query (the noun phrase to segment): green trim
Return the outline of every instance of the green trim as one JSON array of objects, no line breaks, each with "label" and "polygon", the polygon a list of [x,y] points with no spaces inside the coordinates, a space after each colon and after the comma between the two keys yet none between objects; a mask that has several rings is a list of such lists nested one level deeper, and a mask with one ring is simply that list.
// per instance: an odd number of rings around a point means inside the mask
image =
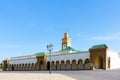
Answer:
[{"label": "green trim", "polygon": [[10,59],[6,58],[2,61],[8,61]]},{"label": "green trim", "polygon": [[45,53],[44,52],[40,52],[35,54],[38,58],[40,56],[45,56]]},{"label": "green trim", "polygon": [[2,62],[0,65],[0,69],[2,69]]},{"label": "green trim", "polygon": [[69,46],[68,47],[62,50],[63,51],[73,51],[80,52],[82,51],[76,50],[73,48]]},{"label": "green trim", "polygon": [[88,50],[100,49],[108,48],[109,47],[105,44],[101,44],[99,45],[94,45]]}]

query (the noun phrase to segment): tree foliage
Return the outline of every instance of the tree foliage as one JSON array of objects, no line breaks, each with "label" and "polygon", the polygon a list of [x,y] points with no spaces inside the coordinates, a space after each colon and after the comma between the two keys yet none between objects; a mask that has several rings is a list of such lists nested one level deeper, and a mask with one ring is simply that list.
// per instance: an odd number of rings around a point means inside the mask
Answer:
[{"label": "tree foliage", "polygon": [[2,62],[0,65],[0,69],[2,69]]}]

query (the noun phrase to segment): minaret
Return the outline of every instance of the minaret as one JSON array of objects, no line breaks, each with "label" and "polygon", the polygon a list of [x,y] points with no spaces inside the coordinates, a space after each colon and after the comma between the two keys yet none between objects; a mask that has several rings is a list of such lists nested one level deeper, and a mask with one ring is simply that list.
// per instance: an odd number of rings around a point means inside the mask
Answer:
[{"label": "minaret", "polygon": [[69,46],[71,46],[71,42],[72,42],[70,38],[69,37],[68,33],[67,31],[64,35],[64,38],[62,40],[62,50],[68,47]]}]

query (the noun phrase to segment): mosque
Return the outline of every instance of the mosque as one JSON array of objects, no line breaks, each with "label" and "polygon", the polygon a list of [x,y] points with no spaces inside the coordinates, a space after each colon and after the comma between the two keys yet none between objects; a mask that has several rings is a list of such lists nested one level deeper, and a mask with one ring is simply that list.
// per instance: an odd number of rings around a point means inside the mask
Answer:
[{"label": "mosque", "polygon": [[3,60],[3,71],[33,71],[48,70],[50,69],[50,65],[52,70],[91,70],[101,69],[105,70],[114,69],[120,68],[120,57],[118,52],[117,51],[113,51],[109,49],[107,45],[103,44],[98,45],[94,45],[91,47],[90,47],[88,51],[82,51],[76,50],[70,46],[72,42],[68,34],[68,32],[67,31],[64,35],[64,38],[62,38],[62,49],[60,51],[56,52],[51,52],[51,55],[43,52],[35,53],[34,55],[30,55],[14,57],[10,58],[10,60]]}]

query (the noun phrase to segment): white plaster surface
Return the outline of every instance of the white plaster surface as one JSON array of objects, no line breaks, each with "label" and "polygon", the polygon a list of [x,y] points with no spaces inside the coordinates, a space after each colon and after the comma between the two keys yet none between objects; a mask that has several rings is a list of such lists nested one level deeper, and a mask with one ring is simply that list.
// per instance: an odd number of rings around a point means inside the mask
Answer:
[{"label": "white plaster surface", "polygon": [[115,69],[120,68],[120,58],[118,52],[114,51],[110,51],[109,49],[108,54],[109,58],[110,56],[110,69]]},{"label": "white plaster surface", "polygon": [[[78,61],[80,59],[84,60],[83,61],[88,58],[89,60],[90,56],[90,54],[87,50],[86,52],[72,53],[61,54],[53,55],[51,57],[52,61],[60,61],[64,60],[65,61],[70,60],[71,63],[73,61],[71,60],[75,60]],[[49,61],[49,57],[48,55],[47,61]],[[55,54],[55,53],[54,52],[54,54]]]},{"label": "white plaster surface", "polygon": [[29,64],[34,63],[38,62],[37,61],[36,56],[35,58],[31,58],[21,59],[13,60],[9,60],[9,64],[26,64],[27,62],[27,64],[31,63]]}]

